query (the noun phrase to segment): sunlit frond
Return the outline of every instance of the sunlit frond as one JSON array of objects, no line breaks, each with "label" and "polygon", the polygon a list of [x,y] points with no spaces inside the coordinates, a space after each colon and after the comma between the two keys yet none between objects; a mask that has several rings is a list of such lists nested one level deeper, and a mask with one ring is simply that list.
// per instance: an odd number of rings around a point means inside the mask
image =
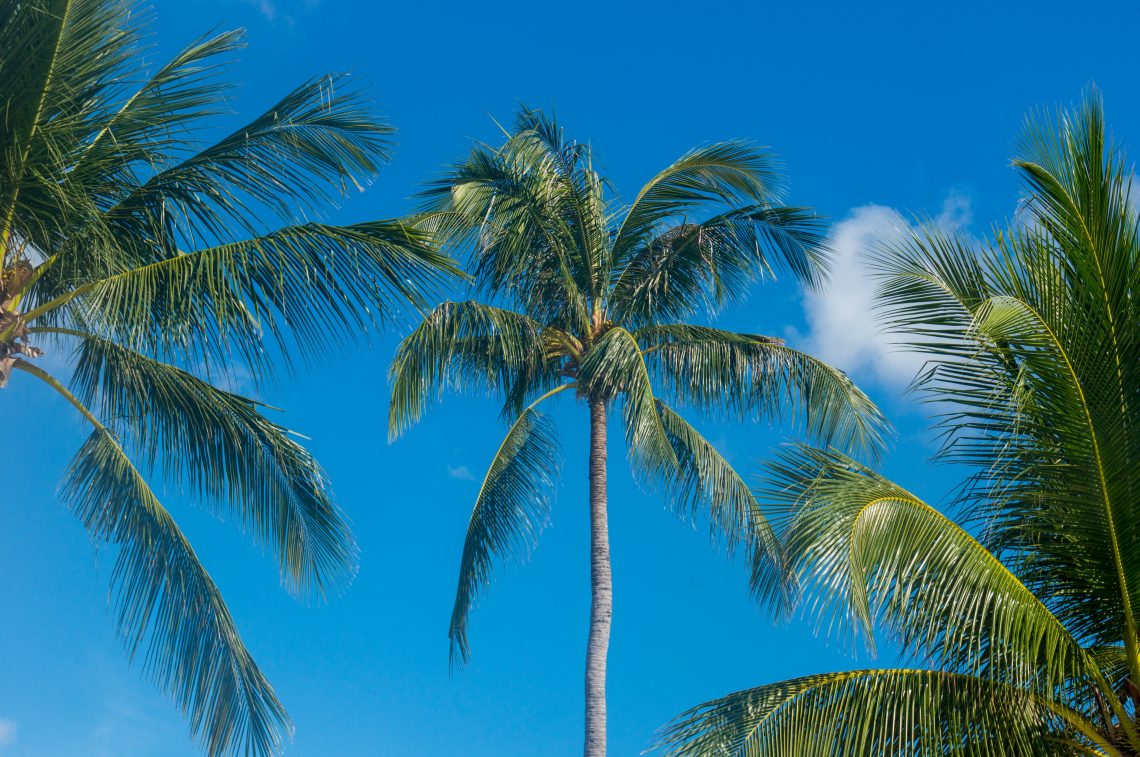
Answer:
[{"label": "sunlit frond", "polygon": [[571,158],[553,149],[547,140],[527,130],[509,137],[502,147],[495,149],[480,145],[473,148],[468,157],[423,192],[426,216],[447,219],[437,227],[443,243],[462,248],[470,261],[469,270],[479,290],[491,297],[509,297],[527,313],[548,324],[577,328],[585,325],[589,317],[589,296],[594,285],[590,262],[597,254],[579,247],[583,239],[590,240],[594,231],[581,227],[579,194],[600,189],[599,180],[590,170],[588,161],[580,157]]},{"label": "sunlit frond", "polygon": [[778,162],[773,154],[765,149],[744,141],[730,141],[712,144],[692,150],[653,177],[640,191],[627,211],[614,239],[613,250],[616,269],[624,268],[626,261],[638,250],[644,247],[666,227],[704,208],[767,205],[777,200],[782,192],[783,179]]},{"label": "sunlit frond", "polygon": [[782,548],[772,527],[749,487],[725,457],[690,424],[658,399],[656,405],[665,431],[678,462],[674,470],[668,471],[664,479],[666,501],[679,515],[691,518],[699,514],[707,515],[714,537],[723,540],[730,554],[740,545],[744,547],[746,559],[752,570],[752,586],[770,588],[778,591],[784,580]]},{"label": "sunlit frond", "polygon": [[256,234],[265,231],[257,222],[266,208],[280,221],[293,222],[305,210],[317,210],[351,189],[359,189],[388,157],[392,128],[376,120],[360,90],[349,85],[347,75],[317,77],[292,91],[249,124],[174,165],[161,169],[108,210],[109,218],[129,226],[137,224],[141,231],[162,234],[156,238],[196,245],[227,237],[235,226],[239,232]]},{"label": "sunlit frond", "polygon": [[757,500],[785,514],[782,535],[789,567],[803,593],[801,605],[834,632],[861,632],[870,642],[876,621],[883,624],[906,652],[949,670],[1032,686],[1045,697],[1054,697],[1067,682],[1082,680],[1094,674],[1081,647],[1057,617],[1000,561],[960,527],[911,494],[841,453],[796,445],[770,465],[768,482]]},{"label": "sunlit frond", "polygon": [[378,221],[346,226],[309,225],[282,228],[263,237],[220,245],[176,256],[89,283],[25,315],[31,321],[43,314],[47,322],[71,322],[121,342],[132,350],[213,362],[223,369],[236,355],[256,376],[268,366],[264,343],[271,336],[289,361],[295,354],[304,357],[355,335],[372,325],[392,318],[404,302],[422,302],[422,287],[435,285],[449,264],[420,234],[398,222]]},{"label": "sunlit frond", "polygon": [[1076,753],[1070,745],[1048,738],[1065,730],[1050,709],[1017,689],[969,676],[934,670],[887,669],[850,671],[809,676],[738,692],[699,706],[679,716],[660,733],[661,745],[669,757],[784,757],[791,754],[824,757],[875,755],[879,757],[944,757],[949,754],[976,757],[1070,757]]},{"label": "sunlit frond", "polygon": [[433,310],[415,330],[400,343],[389,371],[392,393],[389,414],[389,436],[394,438],[420,419],[433,395],[447,389],[465,390],[473,386],[503,392],[509,407],[541,390],[548,389],[561,378],[558,369],[547,358],[542,326],[528,316],[472,301],[443,303]]}]

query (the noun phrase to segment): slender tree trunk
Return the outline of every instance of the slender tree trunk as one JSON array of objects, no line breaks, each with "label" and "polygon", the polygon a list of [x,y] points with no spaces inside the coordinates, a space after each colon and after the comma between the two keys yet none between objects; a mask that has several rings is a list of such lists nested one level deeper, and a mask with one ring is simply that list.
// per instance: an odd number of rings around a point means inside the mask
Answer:
[{"label": "slender tree trunk", "polygon": [[591,579],[592,601],[586,664],[585,697],[586,701],[584,757],[606,757],[606,668],[612,613],[612,589],[607,512],[606,473],[607,440],[606,435],[606,409],[603,401],[590,401],[590,440],[589,473],[591,528]]}]

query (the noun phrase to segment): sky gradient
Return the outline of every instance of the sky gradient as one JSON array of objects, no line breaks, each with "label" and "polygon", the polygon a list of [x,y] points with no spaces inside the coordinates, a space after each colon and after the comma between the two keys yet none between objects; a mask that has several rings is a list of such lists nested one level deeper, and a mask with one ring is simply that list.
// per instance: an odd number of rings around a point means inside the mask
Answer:
[{"label": "sky gradient", "polygon": [[[518,102],[555,110],[572,137],[592,143],[616,189],[628,199],[655,172],[692,147],[722,138],[748,138],[773,147],[787,164],[791,203],[815,206],[834,221],[835,290],[806,296],[792,282],[767,283],[716,322],[727,328],[782,337],[846,368],[881,405],[899,430],[883,471],[931,503],[943,502],[956,481],[954,469],[928,465],[933,448],[921,407],[902,393],[917,364],[879,339],[867,312],[871,288],[861,274],[860,250],[921,216],[979,238],[1013,212],[1018,190],[1009,163],[1026,112],[1072,102],[1092,82],[1102,91],[1116,137],[1136,147],[1140,133],[1140,59],[1134,39],[1139,9],[1124,3],[936,4],[602,3],[378,3],[341,0],[156,0],[159,58],[212,30],[246,26],[250,45],[229,73],[241,86],[224,129],[252,117],[299,82],[328,71],[352,71],[373,89],[382,112],[399,128],[395,157],[372,188],[328,214],[337,223],[391,217],[407,211],[418,185],[464,155],[471,138],[495,140],[494,118],[507,121]],[[464,531],[477,486],[504,431],[493,399],[450,396],[398,443],[386,442],[387,369],[398,331],[351,349],[320,350],[313,367],[270,388],[262,399],[285,410],[280,421],[308,437],[361,541],[361,572],[345,594],[324,605],[304,606],[279,587],[274,563],[234,530],[153,481],[226,597],[244,638],[296,721],[297,733],[288,755],[493,756],[580,754],[584,650],[589,612],[585,408],[566,399],[555,410],[566,458],[552,521],[527,565],[506,565],[471,616],[472,663],[463,674],[449,675],[447,629]],[[80,417],[48,391],[18,375],[0,394],[9,449],[0,526],[0,754],[4,757],[194,756],[178,711],[125,660],[106,606],[108,561],[55,496],[58,480],[85,434]],[[610,754],[633,756],[649,745],[656,728],[688,706],[734,690],[812,672],[894,662],[888,645],[873,662],[861,646],[819,633],[805,620],[777,624],[749,599],[745,568],[710,544],[705,524],[683,524],[629,475],[619,434],[611,433],[610,506],[615,608],[609,670]],[[697,422],[748,478],[789,429]]]}]

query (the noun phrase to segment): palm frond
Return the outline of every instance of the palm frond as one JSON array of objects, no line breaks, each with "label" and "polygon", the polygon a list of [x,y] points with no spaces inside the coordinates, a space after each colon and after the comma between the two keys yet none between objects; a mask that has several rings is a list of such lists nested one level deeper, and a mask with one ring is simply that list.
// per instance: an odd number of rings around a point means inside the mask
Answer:
[{"label": "palm frond", "polygon": [[107,429],[98,427],[79,451],[67,474],[62,495],[97,540],[115,545],[117,553],[111,577],[118,629],[133,659],[143,649],[143,669],[183,710],[195,738],[211,756],[236,753],[265,755],[277,752],[293,728],[272,688],[244,646],[219,591],[179,529]]},{"label": "palm frond", "polygon": [[150,171],[169,162],[171,154],[188,149],[187,136],[200,120],[222,113],[229,86],[219,77],[227,56],[244,47],[244,31],[234,30],[199,39],[185,48],[141,82],[134,91],[119,102],[111,100],[101,112],[91,118],[89,127],[94,131],[78,149],[69,169],[67,181],[84,185],[101,194],[105,203],[113,204],[139,186],[136,171]]},{"label": "palm frond", "polygon": [[291,222],[305,209],[316,210],[353,189],[360,189],[388,158],[392,128],[374,118],[361,91],[349,85],[347,75],[328,75],[314,79],[296,88],[249,124],[174,165],[163,168],[108,210],[109,217],[123,223],[136,222],[159,239],[182,240],[192,245],[228,237],[235,223],[239,232],[257,234],[264,230],[252,221],[261,217],[263,208],[271,211],[276,219]]},{"label": "palm frond", "polygon": [[25,314],[29,322],[45,315],[48,322],[77,323],[83,330],[102,334],[133,350],[226,366],[235,355],[257,376],[266,368],[265,338],[270,336],[289,361],[297,355],[307,356],[393,316],[404,302],[422,303],[423,288],[435,286],[450,264],[421,234],[395,221],[377,221],[345,226],[309,224],[284,228],[262,237],[197,250],[90,282]]},{"label": "palm frond", "polygon": [[582,239],[590,239],[591,230],[581,227],[579,195],[597,186],[597,176],[584,176],[589,162],[577,158],[568,166],[569,157],[552,149],[549,141],[529,130],[509,136],[504,146],[494,149],[477,144],[466,159],[433,183],[422,193],[425,215],[436,220],[441,243],[467,251],[470,272],[479,290],[491,297],[508,297],[526,312],[544,323],[576,329],[587,325],[589,317],[589,297],[595,277],[591,272],[592,254],[578,247]]},{"label": "palm frond", "polygon": [[659,324],[636,330],[635,335],[644,348],[650,370],[679,401],[720,416],[727,413],[743,419],[798,420],[810,437],[826,445],[839,445],[874,457],[882,451],[891,427],[878,408],[843,372],[807,354],[788,347],[780,340],[752,334],[740,334],[713,328],[678,324]]},{"label": "palm frond", "polygon": [[1051,741],[1049,737],[1065,730],[1051,710],[1019,690],[1002,684],[954,673],[934,670],[884,669],[830,673],[808,676],[734,693],[701,705],[681,715],[660,732],[664,755],[695,757],[782,757],[786,755],[811,755],[815,757],[866,755],[909,757],[944,757],[949,754],[976,757],[1070,757],[1075,753],[1070,745]]},{"label": "palm frond", "polygon": [[821,623],[853,627],[871,643],[875,621],[883,622],[905,651],[948,670],[1034,687],[1044,698],[1058,695],[1061,687],[1096,675],[1081,647],[1061,621],[1005,566],[969,534],[915,496],[840,453],[796,445],[770,464],[767,484],[756,498],[787,514],[782,532],[789,568],[805,594],[800,600]]},{"label": "palm frond", "polygon": [[[547,360],[543,326],[526,315],[470,301],[443,303],[434,309],[415,330],[400,343],[389,371],[392,393],[389,414],[389,436],[394,439],[419,420],[433,394],[448,388],[462,390],[475,385],[501,391],[508,399],[508,409],[518,401],[549,388],[560,379],[559,370]],[[511,416],[521,412],[521,404]]]},{"label": "palm frond", "polygon": [[552,424],[547,416],[533,409],[533,405],[524,410],[511,426],[492,462],[479,490],[469,522],[461,561],[457,592],[449,630],[451,665],[465,665],[471,656],[467,635],[468,615],[479,594],[491,582],[495,558],[525,558],[533,547],[540,531],[548,520],[553,490],[557,483],[561,460],[560,450]]},{"label": "palm frond", "polygon": [[663,229],[625,257],[616,271],[610,300],[617,319],[643,326],[661,319],[674,319],[702,311],[712,311],[742,299],[750,284],[766,276],[773,276],[779,267],[790,271],[810,287],[822,282],[828,259],[825,229],[822,219],[809,209],[765,204],[736,207],[702,222],[681,222]]},{"label": "palm frond", "polygon": [[140,47],[140,28],[145,22],[145,14],[132,16],[129,4],[90,0],[9,0],[0,7],[0,93],[6,114],[0,127],[0,249],[0,266],[11,256],[10,242],[15,238],[49,249],[47,242],[59,239],[64,229],[79,218],[78,210],[90,211],[89,202],[78,193],[66,190],[66,174],[71,156],[90,134],[90,123]]},{"label": "palm frond", "polygon": [[564,131],[552,114],[548,116],[543,111],[522,106],[516,115],[514,139],[538,142],[539,150],[545,150],[549,156],[548,160],[558,166],[555,174],[565,187],[570,229],[575,238],[577,255],[580,260],[582,287],[591,301],[600,299],[608,284],[610,261],[608,210],[603,192],[604,181],[594,167],[592,152],[589,145],[566,139]]},{"label": "palm frond", "polygon": [[654,479],[668,478],[677,468],[678,460],[657,408],[649,372],[639,345],[631,333],[620,327],[613,327],[605,333],[583,358],[580,365],[579,380],[582,394],[594,401],[607,402],[620,396],[627,448],[631,463],[640,472]]},{"label": "palm frond", "polygon": [[780,197],[783,181],[779,164],[774,155],[765,149],[744,141],[726,141],[694,149],[657,174],[642,188],[628,210],[613,242],[614,267],[621,270],[635,251],[644,247],[667,226],[702,209],[719,206],[733,207],[770,204]]},{"label": "palm frond", "polygon": [[357,545],[344,515],[334,503],[324,473],[314,459],[291,436],[289,430],[263,417],[258,402],[221,390],[183,370],[130,351],[105,339],[76,333],[83,340],[77,350],[73,380],[80,401],[101,411],[151,466],[159,466],[169,479],[184,482],[193,496],[213,506],[221,514],[235,518],[259,545],[270,550],[278,561],[283,583],[296,593],[322,596],[348,585],[357,569]]},{"label": "palm frond", "polygon": [[731,555],[737,546],[743,544],[747,561],[751,568],[753,587],[776,587],[782,585],[784,573],[782,547],[772,527],[747,484],[723,455],[680,415],[658,399],[656,407],[678,463],[665,479],[665,494],[667,502],[683,517],[693,518],[698,512],[706,511],[714,537],[721,537]]}]

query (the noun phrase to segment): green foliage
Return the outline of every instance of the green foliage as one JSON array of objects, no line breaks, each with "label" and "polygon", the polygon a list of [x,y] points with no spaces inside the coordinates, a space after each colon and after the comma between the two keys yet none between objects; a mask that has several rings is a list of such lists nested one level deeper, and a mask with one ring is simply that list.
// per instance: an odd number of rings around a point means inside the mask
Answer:
[{"label": "green foliage", "polygon": [[[596,168],[588,145],[568,140],[555,119],[523,107],[501,146],[475,145],[467,157],[426,189],[415,226],[467,259],[475,300],[441,305],[400,345],[391,369],[390,435],[396,436],[421,417],[430,399],[446,390],[490,392],[504,399],[503,417],[513,426],[481,490],[465,547],[450,638],[461,662],[468,660],[467,617],[475,588],[486,583],[492,561],[530,546],[535,522],[545,518],[556,466],[548,445],[530,442],[534,404],[571,387],[580,400],[620,405],[630,462],[639,480],[662,487],[672,508],[685,518],[707,513],[714,535],[731,549],[743,544],[757,587],[782,568],[773,532],[749,490],[721,454],[660,398],[715,413],[728,406],[740,417],[794,417],[816,440],[875,451],[888,427],[878,410],[842,373],[770,339],[660,321],[665,318],[711,313],[740,297],[750,284],[783,269],[809,285],[820,282],[827,257],[821,220],[813,212],[778,203],[780,172],[771,152],[744,142],[719,143],[691,151],[651,180],[628,208],[617,204]],[[509,470],[509,488],[494,485]]]},{"label": "green foliage", "polygon": [[808,755],[826,757],[855,754],[877,755],[900,754],[929,757],[951,754],[978,757],[1058,757],[1075,753],[1047,739],[1050,724],[1055,718],[1049,708],[1011,688],[978,678],[939,671],[898,669],[892,670],[861,670],[804,677],[741,692],[710,702],[682,715],[661,735],[672,746],[664,754],[697,757],[728,755]]},{"label": "green foliage", "polygon": [[[271,377],[274,356],[291,365],[423,305],[425,288],[458,271],[433,246],[428,234],[390,219],[339,226],[321,222],[319,212],[368,182],[389,156],[392,128],[373,116],[365,93],[342,75],[321,76],[298,87],[243,127],[213,143],[204,142],[212,116],[230,112],[223,70],[242,43],[242,32],[225,32],[196,41],[164,64],[151,60],[151,13],[117,0],[0,0],[0,302],[0,387],[13,370],[43,382],[79,410],[95,429],[69,469],[62,493],[97,541],[113,545],[112,597],[116,619],[129,652],[184,713],[194,737],[210,755],[278,753],[292,731],[288,715],[243,644],[215,584],[144,478],[157,473],[181,485],[190,498],[235,522],[276,559],[284,586],[301,597],[324,597],[347,586],[356,572],[356,544],[320,468],[287,429],[265,416],[266,406],[212,384],[214,378],[255,386]],[[42,339],[48,347],[75,348],[70,389],[34,363]]]},{"label": "green foliage", "polygon": [[553,426],[547,416],[528,407],[515,421],[495,456],[481,486],[471,515],[461,561],[460,578],[449,631],[452,664],[468,662],[470,654],[466,631],[468,613],[480,591],[491,582],[494,555],[526,557],[548,519],[552,489],[556,483],[560,462],[560,450]]},{"label": "green foliage", "polygon": [[[662,735],[673,753],[733,755],[833,754],[837,755],[1058,754],[1132,755],[1140,752],[1140,663],[1136,609],[1140,580],[1140,438],[1137,411],[1140,394],[1140,229],[1127,160],[1107,136],[1100,100],[1092,93],[1075,109],[1030,119],[1014,166],[1024,182],[1025,198],[1016,225],[981,244],[923,228],[881,257],[879,304],[888,326],[929,358],[916,386],[938,411],[944,442],[940,457],[972,469],[953,508],[970,531],[849,457],[832,450],[794,447],[769,467],[769,483],[757,497],[775,505],[795,600],[830,631],[870,636],[878,624],[923,670],[829,674],[741,692],[683,714]],[[787,582],[770,582],[763,587],[781,602],[789,598]]]}]

